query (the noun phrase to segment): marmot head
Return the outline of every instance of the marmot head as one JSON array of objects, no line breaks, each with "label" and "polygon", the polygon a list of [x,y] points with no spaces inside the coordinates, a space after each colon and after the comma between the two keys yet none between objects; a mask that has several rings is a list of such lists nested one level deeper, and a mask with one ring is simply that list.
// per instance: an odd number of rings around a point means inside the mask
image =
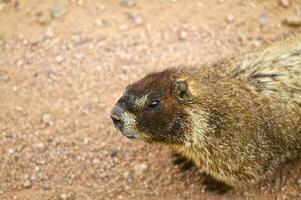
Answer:
[{"label": "marmot head", "polygon": [[186,111],[194,102],[194,96],[191,87],[193,80],[184,75],[180,69],[175,68],[173,69],[168,69],[164,71],[150,74],[139,81],[128,86],[122,97],[117,102],[111,113],[111,117],[116,127],[122,134],[130,139],[134,139],[143,140],[149,142],[162,142],[172,144],[180,144],[186,141],[188,132],[192,130],[189,118],[190,113]]}]

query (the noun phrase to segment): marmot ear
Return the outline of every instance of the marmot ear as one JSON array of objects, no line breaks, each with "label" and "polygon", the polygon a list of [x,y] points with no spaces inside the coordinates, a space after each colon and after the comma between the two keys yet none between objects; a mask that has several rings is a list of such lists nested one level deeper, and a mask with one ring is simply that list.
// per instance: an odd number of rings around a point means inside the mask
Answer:
[{"label": "marmot ear", "polygon": [[175,82],[173,88],[173,95],[178,99],[181,101],[186,101],[184,100],[188,99],[188,87],[187,82],[182,80],[179,80]]}]

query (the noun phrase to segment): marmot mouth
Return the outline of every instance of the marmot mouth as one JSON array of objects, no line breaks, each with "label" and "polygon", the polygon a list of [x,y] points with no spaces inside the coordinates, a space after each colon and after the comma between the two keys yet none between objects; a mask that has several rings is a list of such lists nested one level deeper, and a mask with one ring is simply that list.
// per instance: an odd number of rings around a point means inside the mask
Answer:
[{"label": "marmot mouth", "polygon": [[125,135],[128,139],[133,140],[133,139],[137,139],[138,137],[134,135]]},{"label": "marmot mouth", "polygon": [[138,139],[138,135],[134,133],[125,131],[120,131],[122,135],[126,137],[131,140],[136,139]]}]

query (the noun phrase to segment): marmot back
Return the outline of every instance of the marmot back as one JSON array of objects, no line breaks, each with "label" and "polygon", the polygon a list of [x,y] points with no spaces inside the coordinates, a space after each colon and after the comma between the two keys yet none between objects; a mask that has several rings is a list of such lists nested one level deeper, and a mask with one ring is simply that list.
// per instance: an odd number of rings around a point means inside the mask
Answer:
[{"label": "marmot back", "polygon": [[297,159],[301,157],[301,34],[295,34],[259,49],[230,58],[224,59],[212,65],[207,66],[171,68],[160,72],[150,74],[139,81],[128,86],[123,96],[119,99],[112,112],[111,116],[117,128],[129,139],[165,143],[195,162],[200,168],[213,177],[230,185],[239,187],[260,181],[271,171],[278,167],[287,159]]},{"label": "marmot back", "polygon": [[231,70],[230,74],[233,78],[246,79],[252,83],[263,92],[268,91],[277,93],[278,98],[284,98],[289,101],[296,103],[301,106],[301,38],[301,34],[294,35],[291,35],[286,38],[281,38],[277,41],[266,47],[263,47],[254,52],[244,54],[238,57],[234,57],[231,61],[226,62]]}]

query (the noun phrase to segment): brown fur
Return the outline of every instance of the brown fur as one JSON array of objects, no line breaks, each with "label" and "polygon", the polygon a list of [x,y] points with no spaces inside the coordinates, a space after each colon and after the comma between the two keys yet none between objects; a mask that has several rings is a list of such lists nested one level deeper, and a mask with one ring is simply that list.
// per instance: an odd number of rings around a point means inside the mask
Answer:
[{"label": "brown fur", "polygon": [[[182,154],[191,159],[204,171],[227,184],[238,187],[255,183],[263,179],[268,171],[272,171],[287,159],[296,159],[301,157],[301,34],[296,34],[280,40],[260,49],[231,58],[224,59],[210,66],[173,68],[160,72],[151,74],[139,81],[129,86],[123,96],[116,105],[121,111],[117,114],[113,109],[112,116],[120,121],[127,124],[126,128],[119,128],[124,135],[149,142],[160,142],[168,144]],[[153,109],[149,105],[154,100],[159,100],[161,105]]]}]

